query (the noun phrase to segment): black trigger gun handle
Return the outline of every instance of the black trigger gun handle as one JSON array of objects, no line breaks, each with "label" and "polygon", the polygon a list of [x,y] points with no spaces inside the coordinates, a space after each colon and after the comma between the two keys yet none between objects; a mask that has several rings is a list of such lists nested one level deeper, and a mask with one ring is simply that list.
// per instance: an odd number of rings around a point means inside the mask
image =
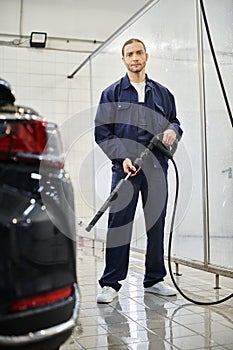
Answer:
[{"label": "black trigger gun handle", "polygon": [[171,151],[164,145],[163,144],[160,139],[158,135],[156,135],[156,137],[155,135],[151,141],[158,150],[164,155],[168,158],[171,159],[173,158],[173,155]]}]

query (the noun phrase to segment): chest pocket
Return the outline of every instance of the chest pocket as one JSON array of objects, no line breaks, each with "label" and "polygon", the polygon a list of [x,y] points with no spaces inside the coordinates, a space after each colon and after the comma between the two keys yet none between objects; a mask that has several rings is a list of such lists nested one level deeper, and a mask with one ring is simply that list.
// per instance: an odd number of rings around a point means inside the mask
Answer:
[{"label": "chest pocket", "polygon": [[134,105],[128,102],[117,102],[116,109],[116,119],[115,121],[116,123],[127,124],[133,125],[134,121],[133,118],[133,114],[132,109],[134,109]]}]

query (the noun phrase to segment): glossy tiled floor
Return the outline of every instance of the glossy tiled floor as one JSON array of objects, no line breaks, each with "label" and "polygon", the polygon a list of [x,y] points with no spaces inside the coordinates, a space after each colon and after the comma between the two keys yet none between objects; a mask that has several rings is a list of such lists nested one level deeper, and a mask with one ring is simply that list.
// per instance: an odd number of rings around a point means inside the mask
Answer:
[{"label": "glossy tiled floor", "polygon": [[[108,305],[96,303],[96,295],[99,289],[97,281],[102,272],[104,264],[104,254],[101,246],[92,248],[90,241],[80,241],[79,244],[77,260],[79,285],[81,294],[81,308],[78,323],[71,337],[59,350],[95,349],[164,350],[169,349],[173,350],[210,349],[218,350],[223,349],[233,350],[233,299],[216,306],[201,306],[192,304],[179,295],[175,297],[161,297],[144,292],[142,285],[144,266],[144,259],[143,254],[131,252],[130,267],[128,277],[120,291],[118,298]],[[193,297],[199,300],[198,295],[205,301],[216,300],[233,292],[233,280],[221,277],[220,281],[221,289],[214,289],[214,275],[180,266],[182,276],[177,278],[179,285],[189,297]],[[169,275],[165,281],[171,285]]]}]

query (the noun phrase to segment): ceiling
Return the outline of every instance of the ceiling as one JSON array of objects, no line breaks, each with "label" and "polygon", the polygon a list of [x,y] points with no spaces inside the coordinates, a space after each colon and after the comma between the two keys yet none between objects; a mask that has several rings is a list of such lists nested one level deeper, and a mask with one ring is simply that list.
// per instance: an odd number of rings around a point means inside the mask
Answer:
[{"label": "ceiling", "polygon": [[86,0],[42,0],[38,1],[26,0],[0,0],[1,12],[5,14],[1,17],[0,28],[0,44],[9,44],[18,45],[20,39],[20,45],[23,46],[29,45],[28,40],[29,36],[32,31],[38,31],[47,32],[50,43],[50,48],[70,50],[77,50],[91,52],[95,50],[99,44],[105,41],[119,28],[140,9],[153,1],[151,0]]}]

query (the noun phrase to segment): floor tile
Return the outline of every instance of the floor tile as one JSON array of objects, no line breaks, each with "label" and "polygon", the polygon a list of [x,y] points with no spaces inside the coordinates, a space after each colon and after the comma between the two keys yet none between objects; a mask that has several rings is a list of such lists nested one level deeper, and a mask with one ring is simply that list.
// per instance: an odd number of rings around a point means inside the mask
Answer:
[{"label": "floor tile", "polygon": [[[110,304],[96,304],[96,295],[100,289],[98,282],[104,267],[104,252],[101,244],[98,249],[93,248],[92,242],[82,240],[82,248],[78,250],[77,263],[77,271],[79,286],[81,294],[81,307],[78,322],[70,338],[61,346],[60,350],[86,350],[90,349],[101,350],[109,349],[114,350],[227,350],[233,350],[233,304],[232,300],[216,306],[205,306],[193,304],[182,297],[179,293],[174,297],[166,297],[145,293],[143,286],[144,255],[138,252],[131,252],[129,272],[126,280],[122,282],[122,287],[116,299]],[[214,283],[213,275],[200,271],[187,269],[188,273],[176,278],[179,285],[188,295],[195,298],[212,299],[217,295],[221,297],[233,290],[233,282],[230,278],[221,278],[222,289],[218,291],[213,289]],[[167,275],[166,282],[171,285],[173,284]],[[181,269],[186,272],[185,267]]]}]

